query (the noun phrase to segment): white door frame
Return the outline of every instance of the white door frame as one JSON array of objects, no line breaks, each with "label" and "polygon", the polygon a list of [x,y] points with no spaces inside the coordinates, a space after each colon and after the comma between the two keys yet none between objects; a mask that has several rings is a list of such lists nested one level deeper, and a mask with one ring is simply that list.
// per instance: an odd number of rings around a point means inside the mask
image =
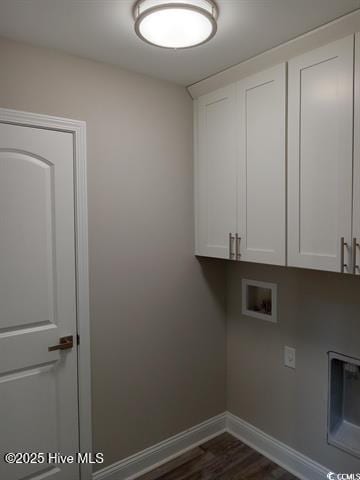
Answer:
[{"label": "white door frame", "polygon": [[[77,332],[80,338],[80,343],[78,347],[78,390],[79,412],[79,451],[84,452],[92,452],[91,401],[90,339],[89,310],[88,241],[87,204],[86,148],[86,122],[8,109],[0,108],[0,123],[4,123],[73,133],[74,142],[74,177],[75,199],[75,239],[77,318]],[[80,464],[81,480],[90,480],[92,476],[92,464]]]}]

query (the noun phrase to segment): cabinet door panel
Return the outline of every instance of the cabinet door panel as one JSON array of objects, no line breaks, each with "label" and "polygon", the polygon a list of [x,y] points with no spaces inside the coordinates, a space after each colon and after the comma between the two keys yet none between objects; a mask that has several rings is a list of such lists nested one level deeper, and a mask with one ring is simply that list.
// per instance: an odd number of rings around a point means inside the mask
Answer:
[{"label": "cabinet door panel", "polygon": [[238,105],[240,144],[238,216],[239,234],[241,238],[241,260],[255,262],[284,265],[286,258],[286,170],[285,123],[286,67],[282,64],[238,82],[239,107]]},{"label": "cabinet door panel", "polygon": [[229,232],[235,233],[236,227],[236,159],[235,104],[235,84],[201,97],[195,107],[196,117],[195,133],[196,143],[195,159],[196,197],[196,254],[213,257],[224,258],[229,258]]},{"label": "cabinet door panel", "polygon": [[[341,236],[350,246],[351,236],[352,170],[353,93],[353,37],[351,36],[295,58],[289,62],[289,98],[288,203],[288,265],[333,271],[341,271]],[[345,246],[345,272],[350,270],[350,248]]]},{"label": "cabinet door panel", "polygon": [[354,146],[354,193],[353,216],[353,237],[355,241],[353,246],[354,250],[354,267],[353,272],[360,276],[360,198],[360,36],[359,32],[356,36],[355,47],[355,109]]}]

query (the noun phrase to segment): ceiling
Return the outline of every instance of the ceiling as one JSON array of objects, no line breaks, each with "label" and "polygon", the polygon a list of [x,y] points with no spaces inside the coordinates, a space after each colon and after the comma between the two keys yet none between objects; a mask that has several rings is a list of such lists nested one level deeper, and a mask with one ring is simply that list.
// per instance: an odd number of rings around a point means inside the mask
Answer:
[{"label": "ceiling", "polygon": [[72,54],[117,65],[127,69],[184,85],[189,85],[313,29],[338,17],[360,8],[360,0],[218,0],[219,12],[218,31],[215,37],[209,43],[192,49],[175,51],[156,48],[141,41],[134,33],[132,15],[133,0],[0,0],[0,35],[36,45],[59,49]]}]

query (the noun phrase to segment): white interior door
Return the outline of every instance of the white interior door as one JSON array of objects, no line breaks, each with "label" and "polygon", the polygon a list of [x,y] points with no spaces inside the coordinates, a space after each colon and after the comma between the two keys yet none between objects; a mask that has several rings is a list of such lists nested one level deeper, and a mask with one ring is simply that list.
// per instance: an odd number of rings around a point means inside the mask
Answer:
[{"label": "white interior door", "polygon": [[[0,440],[0,478],[6,480],[36,479],[75,480],[79,478],[78,464],[63,465],[57,464],[6,464],[3,460],[4,452],[59,452],[63,454],[74,454],[79,450],[78,429],[77,364],[76,345],[76,295],[75,290],[73,136],[69,133],[5,124],[0,124],[0,300],[0,413],[1,417]],[[59,338],[72,335],[75,343],[72,349],[48,351],[48,347],[59,344]]]},{"label": "white interior door", "polygon": [[[352,183],[353,113],[353,62],[354,40],[351,36],[305,54],[289,61],[289,97],[288,172],[288,265],[333,271],[342,271],[342,264],[346,263],[345,272],[350,271]],[[344,261],[342,261],[341,237],[348,245],[344,247]]]},{"label": "white interior door", "polygon": [[354,143],[354,193],[353,216],[353,246],[352,244],[353,252],[353,273],[360,275],[360,35],[359,32],[356,36],[355,47],[355,108]]},{"label": "white interior door", "polygon": [[286,67],[284,63],[275,67],[242,80],[238,84],[238,96],[239,100],[238,109],[238,127],[240,140],[239,175],[238,218],[241,260],[272,264],[285,265],[286,255],[286,147],[285,139],[286,121]]},{"label": "white interior door", "polygon": [[229,234],[236,231],[236,194],[237,189],[236,168],[237,156],[235,123],[236,101],[236,92],[235,83],[212,93],[201,97],[195,107],[197,131],[195,135],[196,143],[195,167],[196,189],[196,254],[212,257],[223,258],[229,258]]}]

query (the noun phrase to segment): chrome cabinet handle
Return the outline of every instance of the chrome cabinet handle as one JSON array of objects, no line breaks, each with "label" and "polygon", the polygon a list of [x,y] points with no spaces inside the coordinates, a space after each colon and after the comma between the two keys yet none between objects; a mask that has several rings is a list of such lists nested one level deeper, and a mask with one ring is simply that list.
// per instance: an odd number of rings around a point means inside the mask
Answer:
[{"label": "chrome cabinet handle", "polygon": [[359,269],[359,265],[356,264],[357,249],[358,247],[359,249],[360,245],[358,242],[356,236],[354,239],[353,237],[352,250],[352,273],[355,274],[356,274],[358,269]]},{"label": "chrome cabinet handle", "polygon": [[345,237],[341,237],[341,243],[340,250],[341,248],[340,256],[340,260],[341,264],[340,269],[341,273],[344,273],[345,266],[347,269],[347,264],[344,263],[345,259],[344,260],[345,251],[345,247],[349,246],[348,245],[345,241]]},{"label": "chrome cabinet handle", "polygon": [[229,233],[229,259],[231,260],[235,258],[235,254],[233,250],[233,245],[234,235],[231,233]]},{"label": "chrome cabinet handle", "polygon": [[49,352],[59,350],[65,350],[73,348],[73,336],[64,336],[66,337],[61,337],[59,340],[59,344],[47,347]]},{"label": "chrome cabinet handle", "polygon": [[240,237],[237,232],[235,236],[236,248],[235,247],[236,255],[236,260],[238,260],[238,262],[241,258],[240,247],[241,237]]}]

